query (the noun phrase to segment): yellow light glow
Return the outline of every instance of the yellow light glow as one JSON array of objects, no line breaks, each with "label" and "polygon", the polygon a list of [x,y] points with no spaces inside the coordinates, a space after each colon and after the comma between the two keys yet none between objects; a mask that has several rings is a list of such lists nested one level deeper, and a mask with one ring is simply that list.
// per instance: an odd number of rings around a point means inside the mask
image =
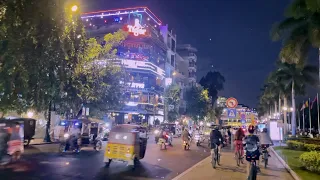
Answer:
[{"label": "yellow light glow", "polygon": [[76,12],[78,10],[78,6],[77,5],[73,5],[75,6],[72,6],[71,10],[74,12]]}]

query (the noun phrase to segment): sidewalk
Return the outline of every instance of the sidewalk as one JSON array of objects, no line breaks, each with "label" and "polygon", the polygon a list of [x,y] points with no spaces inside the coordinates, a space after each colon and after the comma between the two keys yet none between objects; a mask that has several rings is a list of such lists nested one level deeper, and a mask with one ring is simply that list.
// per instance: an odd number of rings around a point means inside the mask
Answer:
[{"label": "sidewalk", "polygon": [[[211,179],[220,180],[246,180],[246,162],[238,167],[234,158],[233,154],[230,150],[227,152],[222,152],[221,160],[220,165],[222,166],[218,166],[217,169],[213,169],[211,163],[211,157],[206,158],[201,162],[183,173],[172,180],[213,180]],[[260,180],[293,180],[292,176],[288,173],[284,166],[279,161],[273,153],[270,153],[271,157],[269,160],[269,164],[267,170],[260,164],[261,173],[259,173],[257,179]]]},{"label": "sidewalk", "polygon": [[32,139],[30,143],[30,145],[37,145],[48,144],[57,143],[55,142],[44,142],[44,139],[42,138],[35,138],[37,139]]}]

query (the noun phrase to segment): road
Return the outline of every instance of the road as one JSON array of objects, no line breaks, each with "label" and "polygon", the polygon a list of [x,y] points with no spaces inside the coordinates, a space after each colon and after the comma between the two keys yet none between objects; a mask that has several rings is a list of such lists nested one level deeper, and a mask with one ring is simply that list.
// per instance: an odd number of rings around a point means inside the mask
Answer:
[{"label": "road", "polygon": [[22,179],[27,180],[38,180],[42,179],[51,180],[69,180],[73,179],[86,180],[90,180],[94,179],[101,180],[130,180],[167,179],[171,179],[178,175],[206,157],[209,156],[209,151],[207,147],[197,147],[193,144],[190,151],[183,151],[180,138],[174,138],[173,143],[173,147],[161,151],[154,141],[154,137],[150,136],[147,147],[146,155],[144,159],[142,159],[140,167],[135,170],[133,170],[124,163],[112,163],[109,168],[104,168],[103,157],[104,151],[98,152],[91,150],[91,148],[86,148],[78,154],[72,154],[72,153],[61,155],[57,153],[58,148],[58,144],[35,145],[27,148],[20,162],[11,165],[5,169],[0,169],[0,174],[1,180],[18,180]]}]

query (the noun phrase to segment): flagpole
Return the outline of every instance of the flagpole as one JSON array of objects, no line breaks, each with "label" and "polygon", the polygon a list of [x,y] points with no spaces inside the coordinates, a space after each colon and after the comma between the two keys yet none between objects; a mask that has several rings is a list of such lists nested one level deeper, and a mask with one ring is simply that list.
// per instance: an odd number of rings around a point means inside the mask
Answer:
[{"label": "flagpole", "polygon": [[298,108],[297,112],[298,116],[298,121],[299,133],[301,130],[301,124],[300,120],[301,122],[300,114],[300,110]]},{"label": "flagpole", "polygon": [[309,113],[309,129],[310,127],[309,132],[311,133],[312,124],[311,123],[311,116],[310,103],[310,97],[308,103],[309,109],[308,107]]},{"label": "flagpole", "polygon": [[[305,109],[303,107],[303,126],[302,131],[304,131],[305,127],[305,118],[304,111]],[[303,106],[305,106],[304,103]],[[292,123],[292,122],[291,121],[291,123]]]},{"label": "flagpole", "polygon": [[318,122],[318,131],[320,135],[320,122],[319,109],[318,95],[318,92],[317,94],[317,108]]}]

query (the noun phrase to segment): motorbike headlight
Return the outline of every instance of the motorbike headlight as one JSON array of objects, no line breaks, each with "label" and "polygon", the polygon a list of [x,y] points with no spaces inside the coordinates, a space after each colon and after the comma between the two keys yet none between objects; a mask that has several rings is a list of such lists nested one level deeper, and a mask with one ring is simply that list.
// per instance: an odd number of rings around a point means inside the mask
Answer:
[{"label": "motorbike headlight", "polygon": [[64,138],[69,138],[70,135],[67,133],[65,135],[64,133]]},{"label": "motorbike headlight", "polygon": [[154,134],[158,134],[159,132],[159,130],[155,130],[154,133]]}]

